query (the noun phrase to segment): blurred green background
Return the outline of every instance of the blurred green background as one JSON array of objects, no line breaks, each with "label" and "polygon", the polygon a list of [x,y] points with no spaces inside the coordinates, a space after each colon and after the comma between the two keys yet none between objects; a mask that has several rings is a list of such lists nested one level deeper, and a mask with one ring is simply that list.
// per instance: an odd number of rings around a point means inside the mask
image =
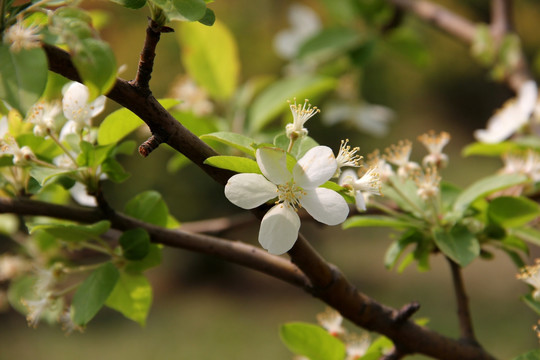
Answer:
[{"label": "blurred green background", "polygon": [[[258,273],[210,257],[167,248],[163,265],[149,273],[156,295],[146,327],[142,328],[110,310],[102,311],[83,334],[64,336],[60,329],[43,324],[36,330],[28,328],[23,317],[11,311],[0,315],[0,360],[21,359],[207,359],[291,359],[292,355],[279,340],[278,325],[290,321],[316,322],[315,315],[324,310],[324,305],[300,290]],[[450,155],[450,165],[443,173],[444,180],[464,186],[502,166],[497,160],[474,157],[464,158],[460,156],[461,147],[473,141],[472,131],[484,127],[489,115],[513,94],[504,86],[490,80],[486,70],[472,59],[466,46],[412,17],[406,17],[405,24],[417,30],[429,54],[429,59],[419,67],[398,53],[386,52],[362,70],[362,96],[369,102],[388,106],[397,113],[386,138],[376,138],[354,132],[346,125],[323,127],[319,115],[309,122],[310,135],[321,143],[338,145],[341,139],[349,138],[353,146],[360,146],[364,155],[376,148],[384,148],[401,139],[415,140],[418,135],[431,129],[451,132],[452,140],[445,150]],[[398,307],[416,299],[422,306],[416,316],[429,318],[429,327],[454,338],[459,334],[449,269],[442,256],[433,256],[431,272],[420,273],[412,266],[402,274],[384,269],[383,256],[393,236],[385,231],[359,229],[344,231],[304,222],[302,230],[321,254],[339,267],[360,290],[389,306]],[[538,346],[536,335],[531,329],[538,319],[518,298],[527,291],[525,285],[514,278],[518,270],[503,253],[497,253],[494,261],[475,260],[464,272],[478,338],[492,354],[504,360]],[[137,155],[122,159],[132,174],[131,180],[121,185],[107,184],[106,193],[114,207],[122,208],[126,201],[143,190],[154,189],[163,194],[174,216],[184,222],[238,213],[240,209],[227,202],[221,188],[192,165],[174,174],[167,173],[166,164],[172,153],[163,146],[145,159]],[[217,17],[228,26],[237,39],[242,67],[241,82],[258,75],[280,75],[284,64],[272,50],[272,37],[288,25],[286,13],[291,2],[279,0],[229,0],[210,4]],[[85,1],[84,7],[105,10],[111,15],[101,35],[111,43],[119,64],[126,64],[128,69],[120,76],[131,79],[135,72],[146,26],[146,11],[127,10],[107,2]],[[183,72],[179,59],[180,50],[174,35],[163,35],[158,47],[151,87],[156,98],[166,97],[175,77]],[[524,50],[533,64],[540,41],[537,30],[540,8],[538,1],[514,1],[517,32],[522,36]],[[476,21],[489,21],[489,0],[459,1],[438,1]],[[223,236],[256,244],[257,223],[229,232]],[[318,1],[305,1],[327,21],[323,6]],[[419,161],[425,152],[417,142],[413,157]],[[144,141],[145,134],[137,133],[137,141]],[[532,249],[531,259],[539,255],[538,249]],[[119,108],[109,101],[107,110]]]}]

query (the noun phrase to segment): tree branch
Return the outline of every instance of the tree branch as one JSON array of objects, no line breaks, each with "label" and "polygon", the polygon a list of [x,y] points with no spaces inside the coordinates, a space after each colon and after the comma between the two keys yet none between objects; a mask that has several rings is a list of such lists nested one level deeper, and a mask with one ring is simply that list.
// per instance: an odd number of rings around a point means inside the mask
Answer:
[{"label": "tree branch", "polygon": [[[329,264],[321,258],[301,235],[289,254],[292,260],[303,274],[293,276],[289,274],[295,267],[276,277],[281,278],[287,276],[290,282],[302,287],[337,310],[344,316],[359,326],[386,335],[399,346],[402,353],[420,353],[443,359],[494,359],[480,347],[450,339],[408,320],[402,323],[396,323],[396,310],[386,307],[358,291],[337,268]],[[203,160],[216,154],[212,149],[184,127],[165,110],[151,95],[147,97],[142,96],[126,81],[118,79],[113,88],[107,96],[138,115],[150,128],[154,135],[158,134],[172,147],[186,156],[219,183],[225,184],[232,172],[205,165]],[[270,255],[261,250],[242,243],[226,241],[212,237],[159,228],[115,213],[111,220],[114,228],[123,229],[137,227],[145,227],[155,241],[171,246],[218,255],[224,259],[250,267],[264,270],[274,261],[285,261]],[[76,81],[80,80],[66,52],[48,45],[44,45],[49,61],[49,69]],[[74,218],[74,209],[57,209],[58,205],[40,203],[41,208],[52,205],[68,219],[85,222],[94,221],[101,215],[92,211]],[[22,209],[14,207],[32,203],[22,203],[18,200],[2,199],[0,212],[25,213]],[[38,214],[31,212],[26,214],[53,216],[46,208]],[[85,216],[94,215],[93,221]]]},{"label": "tree branch", "polygon": [[[476,24],[469,20],[452,12],[440,5],[438,5],[426,0],[386,0],[391,4],[395,5],[398,9],[402,9],[411,13],[470,46],[474,40],[476,29]],[[491,29],[497,33],[510,29],[511,25],[510,17],[511,13],[510,0],[493,0],[492,5],[492,21],[496,22],[491,24]],[[517,93],[523,84],[532,78],[525,56],[521,50],[517,65],[505,80],[508,86]]]},{"label": "tree branch", "polygon": [[510,1],[506,0],[491,0],[491,21],[490,25],[491,29],[491,33],[494,39],[496,44],[499,46],[504,36],[509,33],[513,31],[512,16],[512,9]]},{"label": "tree branch", "polygon": [[454,291],[456,296],[457,308],[460,330],[460,334],[462,339],[472,344],[478,344],[474,332],[472,324],[472,320],[469,309],[468,302],[468,297],[467,297],[463,281],[460,266],[451,259],[447,258],[449,264],[451,269]]}]

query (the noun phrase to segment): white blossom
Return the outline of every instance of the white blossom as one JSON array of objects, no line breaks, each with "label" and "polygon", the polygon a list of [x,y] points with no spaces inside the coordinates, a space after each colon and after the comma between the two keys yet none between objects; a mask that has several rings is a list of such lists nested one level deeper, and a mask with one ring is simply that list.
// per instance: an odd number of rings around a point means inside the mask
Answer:
[{"label": "white blossom", "polygon": [[400,179],[405,179],[413,175],[420,167],[417,163],[409,160],[412,149],[412,143],[407,140],[403,141],[400,141],[397,145],[393,145],[389,148],[386,149],[386,160],[394,165],[398,166],[397,174]]},{"label": "white blossom", "polygon": [[339,312],[329,307],[327,307],[324,312],[317,314],[317,320],[321,326],[333,336],[344,335],[345,331],[344,327],[342,326],[343,318]]},{"label": "white blossom", "polygon": [[33,131],[36,136],[46,136],[49,131],[53,131],[55,126],[55,117],[60,114],[61,110],[60,105],[56,102],[52,103],[48,103],[44,101],[40,101],[32,107],[28,120],[35,125]]},{"label": "white blossom", "polygon": [[518,279],[522,280],[533,287],[535,288],[532,295],[535,300],[540,302],[540,259],[536,259],[535,264],[530,266],[525,266],[517,276]]},{"label": "white blossom", "polygon": [[66,87],[62,101],[64,116],[69,120],[64,126],[60,134],[60,138],[64,139],[67,134],[72,133],[81,134],[83,129],[91,127],[91,119],[101,113],[104,109],[106,97],[102,95],[98,97],[92,102],[88,102],[90,94],[88,88],[84,85],[77,82],[73,82]]},{"label": "white blossom", "polygon": [[172,89],[172,97],[180,100],[181,102],[176,108],[183,111],[191,111],[196,115],[201,116],[211,114],[213,111],[214,107],[213,103],[209,99],[207,93],[200,87],[189,77],[181,77],[176,83]]},{"label": "white blossom", "polygon": [[361,359],[365,355],[371,344],[371,340],[369,335],[366,332],[361,335],[353,334],[349,334],[345,340],[346,352],[347,356],[345,360],[354,360]]},{"label": "white blossom", "polygon": [[41,40],[42,36],[38,33],[41,29],[41,27],[36,25],[24,26],[22,18],[19,17],[16,23],[7,29],[4,34],[4,42],[10,45],[10,50],[15,53],[19,52],[23,49],[29,49],[36,48],[41,46]]},{"label": "white blossom", "polygon": [[528,122],[536,106],[538,91],[536,83],[532,80],[524,83],[519,90],[516,99],[512,99],[506,102],[488,121],[486,129],[476,130],[474,134],[477,140],[486,143],[497,143],[502,141],[509,137],[513,134]]},{"label": "white blossom", "polygon": [[344,187],[349,189],[354,194],[357,211],[364,211],[367,209],[366,204],[370,195],[381,195],[380,188],[381,190],[381,181],[376,169],[372,167],[359,179],[355,171],[349,169],[349,170],[344,171],[340,179],[339,184]]},{"label": "white blossom", "polygon": [[447,145],[450,140],[450,135],[446,132],[442,132],[437,136],[433,130],[429,132],[419,136],[418,139],[426,148],[428,150],[429,154],[424,157],[423,162],[423,166],[435,166],[439,168],[445,167],[448,162],[448,156],[442,152],[443,148]]},{"label": "white blossom", "polygon": [[436,167],[427,168],[424,172],[418,172],[415,178],[416,183],[418,188],[417,192],[418,196],[424,200],[427,200],[431,198],[435,198],[439,194],[440,190],[439,186],[441,178],[438,174]]},{"label": "white blossom", "polygon": [[35,158],[35,156],[31,149],[27,145],[20,148],[16,141],[13,137],[8,135],[7,139],[4,141],[0,150],[0,153],[5,154],[9,154],[13,156],[13,165],[27,165],[31,160]]},{"label": "white blossom", "polygon": [[259,233],[259,243],[272,254],[282,254],[291,249],[297,239],[300,226],[300,219],[296,210],[301,207],[305,208],[310,215],[318,221],[328,225],[336,225],[342,223],[348,215],[348,207],[342,196],[330,189],[319,187],[331,178],[337,169],[337,163],[331,149],[325,146],[316,146],[308,151],[295,165],[292,172],[287,169],[286,162],[286,153],[280,149],[272,148],[261,148],[256,151],[256,159],[262,174],[246,173],[234,175],[229,180],[225,187],[225,196],[234,204],[245,209],[251,209],[263,204],[272,199],[277,197],[276,203],[263,217]]},{"label": "white blossom", "polygon": [[296,3],[291,5],[288,11],[288,16],[291,27],[277,33],[274,39],[274,49],[278,55],[285,59],[291,59],[295,57],[301,45],[308,39],[321,30],[321,22],[316,12],[308,6]]},{"label": "white blossom", "polygon": [[340,149],[336,158],[337,163],[337,167],[336,174],[333,176],[338,178],[341,173],[341,167],[359,167],[362,156],[355,154],[361,149],[358,147],[351,148],[348,144],[348,139],[341,141]]},{"label": "white blossom", "polygon": [[307,98],[303,105],[297,105],[295,98],[294,103],[289,105],[293,116],[293,123],[287,124],[286,127],[286,134],[288,138],[295,139],[300,138],[305,136],[308,134],[308,130],[304,128],[304,124],[312,117],[321,111],[316,106],[312,107]]}]

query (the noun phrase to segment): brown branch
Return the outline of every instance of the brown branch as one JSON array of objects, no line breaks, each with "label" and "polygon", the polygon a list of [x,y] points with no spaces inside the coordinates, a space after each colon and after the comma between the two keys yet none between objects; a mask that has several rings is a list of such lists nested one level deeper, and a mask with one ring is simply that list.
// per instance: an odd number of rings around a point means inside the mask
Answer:
[{"label": "brown branch", "polygon": [[223,259],[261,272],[300,287],[309,287],[309,280],[297,267],[284,258],[272,255],[261,249],[241,242],[228,240],[206,235],[192,233],[187,231],[167,229],[147,223],[117,212],[105,213],[98,208],[84,208],[59,205],[38,201],[23,199],[13,199],[0,197],[0,213],[8,213],[29,216],[44,216],[86,223],[93,223],[102,220],[110,220],[112,228],[123,231],[135,228],[143,228],[148,232],[153,242],[169,246],[217,256]]},{"label": "brown branch", "polygon": [[453,282],[454,291],[456,296],[457,308],[461,338],[465,341],[472,344],[478,344],[474,332],[472,324],[472,320],[469,309],[468,301],[462,277],[460,266],[448,257],[447,260],[450,266]]},{"label": "brown branch", "polygon": [[[358,291],[344,276],[339,270],[322,259],[301,235],[289,254],[292,260],[304,275],[286,275],[292,277],[297,285],[302,287],[337,310],[344,316],[357,325],[385,335],[400,345],[401,353],[420,353],[442,359],[494,359],[480,347],[448,338],[426,328],[420,326],[409,320],[397,325],[395,320],[397,311],[381,304]],[[150,128],[154,135],[158,134],[172,147],[186,156],[219,183],[224,184],[233,173],[205,165],[205,159],[216,154],[213,150],[173,118],[152,96],[144,97],[125,81],[118,78],[111,92],[107,96],[138,115]],[[270,255],[261,250],[242,243],[226,241],[212,237],[164,229],[115,214],[112,223],[115,228],[124,229],[133,226],[144,227],[156,241],[168,245],[217,255],[227,260],[250,267],[264,270],[273,261],[285,261]],[[50,69],[73,80],[80,80],[66,52],[48,45],[44,45],[49,61]],[[16,212],[14,201],[8,199],[0,202],[2,212]],[[91,221],[83,216],[74,219],[74,209],[58,210],[69,219],[86,222]],[[39,215],[54,216],[51,211],[42,211]],[[43,208],[54,205],[40,203]],[[276,278],[286,277],[282,274]]]},{"label": "brown branch", "polygon": [[512,16],[512,7],[510,1],[506,0],[491,0],[491,21],[490,23],[491,33],[496,44],[496,46],[499,46],[504,36],[509,33],[513,31]]},{"label": "brown branch", "polygon": [[[431,24],[468,45],[471,45],[474,39],[476,30],[476,24],[469,20],[452,12],[440,5],[438,5],[426,0],[386,0],[391,4],[395,5],[398,9],[402,9],[415,15],[419,18]],[[507,84],[513,91],[517,92],[525,82],[532,79],[532,77],[524,54],[521,51],[517,65],[505,80]],[[509,0],[494,0],[492,19],[498,21],[491,26],[496,26],[496,31],[502,31],[509,28],[511,25],[509,18],[511,15]],[[502,18],[504,15],[504,27]]]}]

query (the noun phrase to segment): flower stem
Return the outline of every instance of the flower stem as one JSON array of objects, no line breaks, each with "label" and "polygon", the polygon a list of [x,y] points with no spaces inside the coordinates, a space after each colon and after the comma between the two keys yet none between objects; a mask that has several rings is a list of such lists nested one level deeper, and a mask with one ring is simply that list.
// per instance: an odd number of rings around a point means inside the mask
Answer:
[{"label": "flower stem", "polygon": [[59,140],[49,129],[48,134],[51,138],[65,153],[72,161],[75,166],[78,167],[77,161],[76,160],[70,152]]},{"label": "flower stem", "polygon": [[416,204],[404,193],[401,190],[395,183],[393,179],[389,178],[388,181],[389,185],[415,210],[429,222],[432,223],[432,221],[427,215],[423,209],[422,209]]}]

